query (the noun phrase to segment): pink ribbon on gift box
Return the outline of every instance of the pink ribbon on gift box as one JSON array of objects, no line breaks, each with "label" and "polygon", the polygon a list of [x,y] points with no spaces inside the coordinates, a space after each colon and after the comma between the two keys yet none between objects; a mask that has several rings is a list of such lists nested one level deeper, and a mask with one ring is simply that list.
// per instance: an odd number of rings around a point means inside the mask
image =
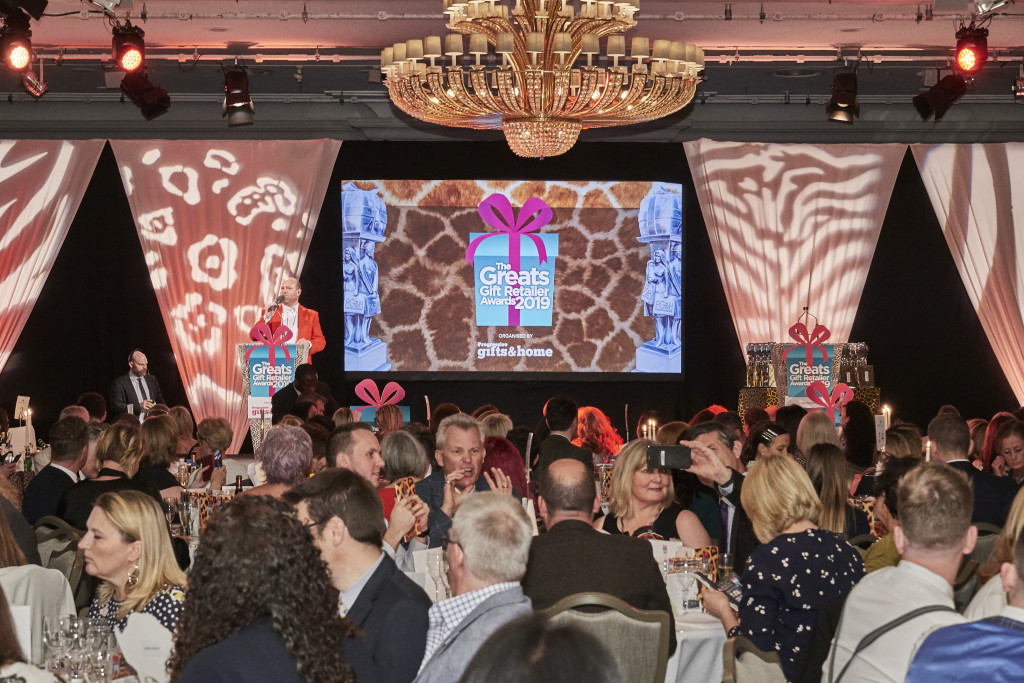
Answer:
[{"label": "pink ribbon on gift box", "polygon": [[835,411],[850,402],[854,396],[853,390],[844,383],[837,384],[829,395],[827,385],[821,381],[815,381],[808,386],[806,392],[807,397],[823,408],[831,420],[835,423]]},{"label": "pink ribbon on gift box", "polygon": [[[796,323],[789,330],[790,337],[806,348],[806,364],[811,366],[813,359],[813,348],[819,348],[826,363],[829,359],[826,351],[822,343],[830,338],[830,331],[823,325],[818,324],[814,327],[812,332],[808,332],[806,325],[802,323]],[[800,346],[789,349],[791,351]]]},{"label": "pink ribbon on gift box", "polygon": [[[274,333],[265,322],[260,321],[250,330],[250,338],[259,344],[251,347],[246,351],[245,359],[248,363],[251,353],[258,348],[268,348],[269,363],[272,367],[276,365],[276,349],[281,349],[284,354],[284,360],[290,362],[290,353],[285,345],[293,336],[292,329],[280,324]],[[274,387],[270,385],[268,394],[272,395],[277,392]]]},{"label": "pink ribbon on gift box", "polygon": [[370,379],[364,379],[356,385],[355,392],[357,396],[368,404],[367,407],[373,407],[378,409],[384,405],[392,404],[396,404],[404,398],[406,392],[400,385],[395,382],[389,382],[385,385],[383,395],[379,391],[375,382]]},{"label": "pink ribbon on gift box", "polygon": [[[483,200],[478,207],[478,213],[485,222],[493,227],[497,228],[499,232],[479,236],[469,244],[466,254],[466,263],[472,263],[476,249],[486,239],[507,233],[509,242],[509,263],[511,270],[519,272],[521,265],[521,237],[530,238],[537,250],[540,263],[546,263],[547,255],[543,241],[536,235],[528,234],[548,224],[553,216],[553,211],[542,199],[534,197],[527,200],[517,216],[508,198],[502,194],[494,193]],[[508,308],[508,325],[518,327],[520,320],[519,310],[511,304]]]}]

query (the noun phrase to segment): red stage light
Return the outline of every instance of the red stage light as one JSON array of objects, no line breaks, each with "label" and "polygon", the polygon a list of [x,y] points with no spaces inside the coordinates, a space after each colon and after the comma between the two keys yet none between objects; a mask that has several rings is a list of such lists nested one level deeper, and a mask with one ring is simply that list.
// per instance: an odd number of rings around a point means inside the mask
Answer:
[{"label": "red stage light", "polygon": [[129,73],[139,70],[144,64],[144,33],[141,28],[132,26],[129,21],[123,26],[116,26],[113,31],[112,48],[113,57],[118,68]]},{"label": "red stage light", "polygon": [[958,69],[965,74],[973,74],[978,72],[984,65],[988,57],[987,39],[988,30],[984,28],[978,28],[973,25],[964,27],[957,32],[956,63]]},{"label": "red stage light", "polygon": [[142,63],[142,54],[136,47],[131,47],[120,55],[119,67],[125,71],[134,71],[140,67]]},{"label": "red stage light", "polygon": [[17,71],[22,71],[27,67],[31,60],[31,54],[30,47],[20,41],[16,43],[8,45],[6,60],[8,65],[13,69]]}]

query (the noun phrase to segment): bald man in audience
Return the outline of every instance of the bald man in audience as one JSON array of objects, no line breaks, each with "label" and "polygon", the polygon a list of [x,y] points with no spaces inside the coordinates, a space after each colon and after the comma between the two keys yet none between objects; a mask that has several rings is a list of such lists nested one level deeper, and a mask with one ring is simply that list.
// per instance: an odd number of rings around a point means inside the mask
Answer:
[{"label": "bald man in audience", "polygon": [[600,498],[596,490],[592,469],[573,459],[563,459],[552,462],[540,487],[539,511],[547,532],[533,538],[526,573],[522,581],[524,593],[530,598],[535,609],[547,609],[563,597],[582,592],[599,592],[615,596],[637,609],[666,611],[670,619],[670,647],[674,652],[676,642],[672,607],[650,543],[627,535],[608,535],[595,530],[591,523],[600,507]]},{"label": "bald man in audience", "polygon": [[[865,576],[849,594],[828,656],[823,667],[822,683],[900,683],[906,678],[914,646],[923,635],[935,627],[963,623],[964,619],[954,608],[953,587],[963,557],[974,549],[978,531],[971,523],[973,495],[965,475],[942,463],[924,462],[909,471],[898,485],[899,524],[894,530],[894,540],[902,559],[897,566],[884,568]],[[864,639],[877,629],[883,629],[882,635],[868,644]]]},{"label": "bald man in audience", "polygon": [[382,549],[385,527],[381,500],[371,484],[354,472],[335,467],[301,483],[285,494],[285,499],[296,506],[300,521],[309,528],[314,542],[327,566],[333,585],[339,590],[339,612],[360,627],[359,633],[346,639],[345,656],[361,683],[407,683],[415,678],[425,649],[430,600],[422,588],[405,575]]},{"label": "bald man in audience", "polygon": [[492,633],[510,621],[532,613],[531,603],[519,584],[525,572],[532,530],[529,520],[519,500],[493,491],[472,494],[462,502],[455,516],[445,552],[448,568],[448,578],[453,597],[430,607],[426,651],[415,683],[451,683],[459,680],[471,660]]},{"label": "bald man in audience", "polygon": [[87,423],[90,421],[90,416],[88,411],[85,407],[75,404],[77,405],[69,405],[64,407],[59,415],[58,420],[70,417],[77,417]]}]

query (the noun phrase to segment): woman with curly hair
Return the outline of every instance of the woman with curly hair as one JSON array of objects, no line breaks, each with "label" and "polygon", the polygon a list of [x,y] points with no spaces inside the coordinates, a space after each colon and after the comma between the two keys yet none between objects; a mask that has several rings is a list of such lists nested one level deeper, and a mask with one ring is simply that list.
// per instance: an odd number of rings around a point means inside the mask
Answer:
[{"label": "woman with curly hair", "polygon": [[623,440],[611,425],[609,419],[600,409],[590,406],[585,406],[578,409],[578,422],[577,437],[572,441],[574,445],[588,449],[595,455],[595,460],[601,462],[609,462],[617,456],[623,444]]},{"label": "woman with curly hair", "polygon": [[169,668],[172,683],[263,680],[279,683],[354,683],[355,675],[343,659],[344,639],[353,629],[338,613],[338,590],[332,586],[320,554],[290,505],[265,496],[247,496],[234,499],[214,516],[202,533]]}]

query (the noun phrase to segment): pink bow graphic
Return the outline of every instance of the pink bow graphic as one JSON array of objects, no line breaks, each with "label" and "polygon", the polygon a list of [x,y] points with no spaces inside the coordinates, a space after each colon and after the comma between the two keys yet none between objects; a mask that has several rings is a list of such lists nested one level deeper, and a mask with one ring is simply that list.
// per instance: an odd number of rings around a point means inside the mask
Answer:
[{"label": "pink bow graphic", "polygon": [[[294,336],[290,328],[280,324],[275,332],[271,332],[269,325],[261,321],[255,324],[249,333],[252,340],[258,342],[258,345],[252,346],[246,351],[245,359],[248,363],[251,354],[255,349],[264,347],[268,348],[269,363],[272,367],[276,365],[276,358],[275,349],[280,348],[284,353],[284,360],[290,362],[290,354],[285,344]],[[271,396],[276,392],[272,384],[268,389]]]},{"label": "pink bow graphic", "polygon": [[808,386],[806,392],[807,397],[823,408],[831,420],[835,423],[835,409],[844,406],[854,398],[854,391],[844,383],[837,384],[829,396],[827,385],[821,381],[815,381]]},{"label": "pink bow graphic", "polygon": [[379,391],[375,382],[370,379],[364,379],[356,385],[355,392],[357,396],[368,404],[368,407],[380,408],[384,405],[392,404],[396,404],[404,398],[405,394],[405,390],[395,382],[389,382],[384,386],[383,398]]},{"label": "pink bow graphic", "polygon": [[[814,327],[813,331],[809,333],[806,326],[802,323],[796,323],[789,330],[790,337],[806,348],[806,364],[811,366],[813,358],[813,349],[816,348],[820,349],[825,362],[829,361],[828,355],[822,343],[830,338],[830,331],[823,325],[818,324]],[[791,351],[800,347],[794,347]]]},{"label": "pink bow graphic", "polygon": [[[476,249],[485,240],[503,233],[508,234],[509,246],[509,263],[511,270],[518,272],[521,266],[521,237],[527,237],[532,241],[538,253],[540,263],[546,263],[547,255],[543,241],[536,235],[529,234],[549,223],[553,216],[553,211],[542,199],[534,197],[527,200],[517,216],[508,198],[502,194],[494,193],[483,200],[478,207],[478,214],[488,225],[497,228],[499,232],[479,236],[468,245],[466,256],[466,263],[472,263]],[[510,326],[518,326],[520,321],[519,309],[509,305],[508,321]]]}]

